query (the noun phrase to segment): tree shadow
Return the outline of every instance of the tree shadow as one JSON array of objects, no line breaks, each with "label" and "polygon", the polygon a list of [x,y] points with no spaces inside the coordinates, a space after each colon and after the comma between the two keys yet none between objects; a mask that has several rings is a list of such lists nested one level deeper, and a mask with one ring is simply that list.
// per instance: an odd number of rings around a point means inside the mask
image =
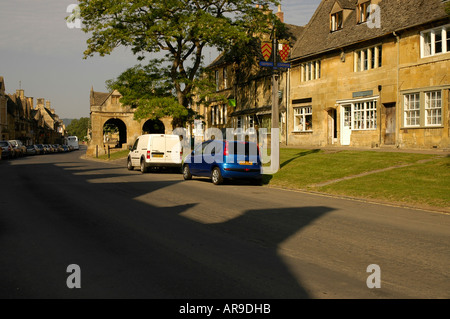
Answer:
[{"label": "tree shadow", "polygon": [[[320,152],[322,150],[318,149],[313,149],[311,150],[307,150],[301,151],[294,156],[291,157],[287,160],[282,163],[280,163],[280,169],[284,167],[293,161],[301,157],[302,157]],[[273,175],[265,174],[267,175],[263,175],[262,182],[262,184],[266,184],[265,185],[269,184],[271,180],[273,177]]]},{"label": "tree shadow", "polygon": [[301,157],[302,157],[320,152],[322,150],[318,149],[313,149],[311,150],[307,150],[299,152],[299,153],[292,157],[280,164],[280,166],[281,168],[287,165],[291,162]]}]

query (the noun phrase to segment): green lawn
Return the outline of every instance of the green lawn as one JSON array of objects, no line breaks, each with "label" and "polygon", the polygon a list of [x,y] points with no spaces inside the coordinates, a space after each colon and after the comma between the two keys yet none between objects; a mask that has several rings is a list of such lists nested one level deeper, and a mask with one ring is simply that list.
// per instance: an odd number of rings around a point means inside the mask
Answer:
[{"label": "green lawn", "polygon": [[311,187],[315,184],[331,180],[397,165],[408,163],[413,163],[423,159],[431,158],[433,155],[403,153],[394,152],[390,153],[386,152],[360,151],[341,151],[303,150],[282,148],[280,151],[280,168],[279,172],[272,176],[266,176],[266,180],[272,185],[283,186],[293,186],[297,188]]},{"label": "green lawn", "polygon": [[318,188],[319,191],[336,194],[342,194],[360,197],[416,204],[423,204],[431,206],[450,208],[450,157],[436,159],[429,162],[391,170],[343,181]]},{"label": "green lawn", "polygon": [[[316,191],[347,196],[385,200],[413,204],[417,204],[450,208],[450,158],[439,158],[435,155],[393,152],[357,151],[333,151],[292,149],[282,148],[280,152],[280,170],[275,175],[264,175],[264,183],[273,186]],[[315,185],[320,183],[381,169],[406,164],[414,164],[406,167],[399,168],[333,183],[322,187]],[[433,160],[422,164],[417,162],[422,160]]]}]

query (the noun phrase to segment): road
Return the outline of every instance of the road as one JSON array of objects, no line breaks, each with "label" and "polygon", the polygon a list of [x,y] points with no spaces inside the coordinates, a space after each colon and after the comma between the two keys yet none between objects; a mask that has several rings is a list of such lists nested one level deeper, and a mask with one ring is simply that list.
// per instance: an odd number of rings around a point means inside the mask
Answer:
[{"label": "road", "polygon": [[[138,170],[128,172],[123,161],[108,163],[83,159],[83,150],[74,152],[30,157],[0,162],[1,189],[0,210],[0,298],[85,298],[220,299],[288,299],[309,298],[318,299],[341,298],[351,299],[450,298],[450,216],[446,214],[391,206],[252,185],[241,182],[215,186],[206,179],[183,180],[181,174],[170,172],[141,174]],[[368,288],[366,279],[373,274],[366,267],[374,264],[379,266],[380,288]],[[78,264],[80,288],[68,289],[67,280],[72,273],[66,267]]]}]

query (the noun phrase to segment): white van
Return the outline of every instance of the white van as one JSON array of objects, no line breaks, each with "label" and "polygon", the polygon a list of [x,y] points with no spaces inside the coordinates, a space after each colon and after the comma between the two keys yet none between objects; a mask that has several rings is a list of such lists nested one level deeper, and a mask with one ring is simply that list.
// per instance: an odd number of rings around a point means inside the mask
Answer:
[{"label": "white van", "polygon": [[67,145],[69,146],[71,146],[75,149],[73,150],[78,150],[79,148],[78,137],[76,136],[68,136],[67,141]]},{"label": "white van", "polygon": [[132,170],[136,167],[139,167],[142,173],[147,172],[149,167],[163,167],[167,168],[172,167],[181,169],[182,157],[182,149],[179,135],[157,134],[146,134],[138,137],[128,155],[127,164],[128,170]]}]

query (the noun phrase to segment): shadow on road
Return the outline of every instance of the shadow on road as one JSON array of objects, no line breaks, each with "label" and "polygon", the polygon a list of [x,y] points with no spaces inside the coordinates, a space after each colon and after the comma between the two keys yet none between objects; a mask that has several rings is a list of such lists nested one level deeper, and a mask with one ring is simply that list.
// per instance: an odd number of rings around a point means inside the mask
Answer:
[{"label": "shadow on road", "polygon": [[[324,206],[287,207],[272,209],[255,209],[244,206],[238,217],[221,223],[206,224],[184,217],[183,213],[195,210],[203,195],[192,197],[192,202],[177,204],[177,192],[190,185],[181,179],[152,180],[151,174],[145,175],[128,172],[125,168],[64,157],[60,157],[60,162],[50,163],[24,161],[18,165],[1,165],[0,172],[11,182],[0,205],[0,249],[2,256],[0,263],[0,298],[179,298],[200,299],[310,298],[299,278],[295,277],[279,257],[279,244],[333,209]],[[78,264],[82,272],[82,288],[70,290],[66,285],[67,274],[66,269],[69,264]],[[172,188],[174,200],[162,206],[156,195],[154,203],[142,202],[136,198],[167,188]],[[215,188],[218,197],[226,188]]]}]

